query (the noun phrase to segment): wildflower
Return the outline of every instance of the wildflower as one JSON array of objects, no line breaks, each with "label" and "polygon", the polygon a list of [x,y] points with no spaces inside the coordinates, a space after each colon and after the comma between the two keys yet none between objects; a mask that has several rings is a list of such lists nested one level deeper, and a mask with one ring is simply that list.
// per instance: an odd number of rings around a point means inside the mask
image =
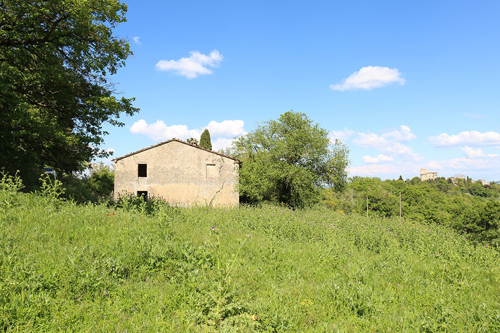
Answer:
[{"label": "wildflower", "polygon": [[488,245],[486,245],[486,248],[488,248]]},{"label": "wildflower", "polygon": [[252,237],[251,233],[250,235],[249,233],[248,237]]},{"label": "wildflower", "polygon": [[215,226],[213,226],[212,225],[211,230],[215,230]]},{"label": "wildflower", "polygon": [[115,213],[111,214],[114,215],[115,215]]},{"label": "wildflower", "polygon": [[109,217],[109,214],[106,215]]}]

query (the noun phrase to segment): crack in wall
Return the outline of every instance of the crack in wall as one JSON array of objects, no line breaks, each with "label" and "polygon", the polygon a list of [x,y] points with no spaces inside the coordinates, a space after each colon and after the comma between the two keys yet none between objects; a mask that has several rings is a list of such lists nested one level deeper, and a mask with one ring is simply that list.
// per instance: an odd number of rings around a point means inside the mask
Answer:
[{"label": "crack in wall", "polygon": [[212,204],[218,194],[223,190],[226,180],[224,180],[219,190],[217,190],[210,202],[209,205],[211,208],[212,206]]}]

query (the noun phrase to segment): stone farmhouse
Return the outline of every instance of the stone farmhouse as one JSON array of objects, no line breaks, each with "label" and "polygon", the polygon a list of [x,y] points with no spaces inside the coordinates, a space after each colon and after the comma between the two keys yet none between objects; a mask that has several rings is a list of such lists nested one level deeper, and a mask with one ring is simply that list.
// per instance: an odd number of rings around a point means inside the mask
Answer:
[{"label": "stone farmhouse", "polygon": [[149,197],[158,197],[173,205],[182,206],[207,205],[221,207],[237,206],[239,202],[238,183],[238,170],[240,162],[238,159],[228,156],[176,139],[171,139],[114,159],[115,165],[115,198],[125,194]]},{"label": "stone farmhouse", "polygon": [[422,181],[429,180],[437,179],[437,172],[430,172],[432,171],[427,172],[427,170],[423,168],[421,169],[420,170],[420,177]]}]

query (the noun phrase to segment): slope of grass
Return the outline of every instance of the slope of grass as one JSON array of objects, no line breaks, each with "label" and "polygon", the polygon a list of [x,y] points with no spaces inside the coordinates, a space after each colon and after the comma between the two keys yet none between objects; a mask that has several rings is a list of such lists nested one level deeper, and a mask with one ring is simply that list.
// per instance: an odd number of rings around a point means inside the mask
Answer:
[{"label": "slope of grass", "polygon": [[105,332],[110,331],[276,332],[375,331],[421,332],[452,331],[462,332],[479,331],[500,331],[500,279],[499,254],[496,249],[470,242],[451,230],[434,225],[414,224],[398,220],[348,216],[321,209],[294,211],[272,206],[257,208],[244,207],[229,210],[200,208],[179,209],[159,205],[153,214],[96,205],[79,206],[53,198],[2,190],[0,197],[0,331],[43,331],[64,330]]}]

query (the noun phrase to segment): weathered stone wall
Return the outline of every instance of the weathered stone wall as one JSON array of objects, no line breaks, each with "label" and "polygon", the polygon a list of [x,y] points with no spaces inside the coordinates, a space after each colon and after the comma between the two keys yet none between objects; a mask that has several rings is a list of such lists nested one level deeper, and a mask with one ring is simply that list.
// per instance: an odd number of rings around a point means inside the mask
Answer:
[{"label": "weathered stone wall", "polygon": [[[127,192],[136,195],[138,191],[147,191],[149,197],[155,196],[163,198],[169,203],[182,206],[201,205],[226,206],[235,206],[239,204],[239,195],[237,191],[238,179],[238,162],[232,159],[212,153],[178,141],[171,141],[153,148],[141,151],[130,156],[118,159],[115,163],[115,198]],[[138,177],[138,164],[147,164],[147,177]]]}]

